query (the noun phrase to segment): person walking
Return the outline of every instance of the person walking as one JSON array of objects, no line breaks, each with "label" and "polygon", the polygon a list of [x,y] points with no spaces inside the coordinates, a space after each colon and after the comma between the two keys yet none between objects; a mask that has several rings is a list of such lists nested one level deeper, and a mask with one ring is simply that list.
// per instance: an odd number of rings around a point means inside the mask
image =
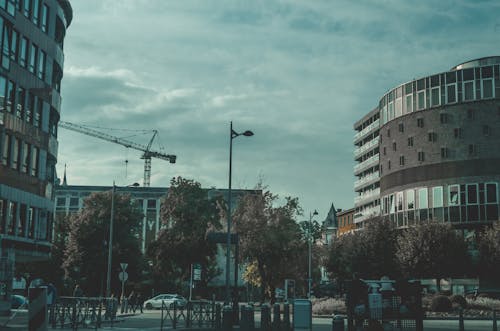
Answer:
[{"label": "person walking", "polygon": [[141,292],[138,292],[136,298],[136,309],[137,307],[140,311],[140,313],[143,313],[143,311],[144,297],[143,297]]},{"label": "person walking", "polygon": [[136,300],[135,292],[133,291],[130,292],[128,299],[128,303],[130,308],[130,312],[133,313],[135,313],[136,308],[136,304],[135,300]]},{"label": "person walking", "polygon": [[73,292],[73,297],[83,297],[83,292],[79,285],[80,284],[76,284],[74,289]]}]

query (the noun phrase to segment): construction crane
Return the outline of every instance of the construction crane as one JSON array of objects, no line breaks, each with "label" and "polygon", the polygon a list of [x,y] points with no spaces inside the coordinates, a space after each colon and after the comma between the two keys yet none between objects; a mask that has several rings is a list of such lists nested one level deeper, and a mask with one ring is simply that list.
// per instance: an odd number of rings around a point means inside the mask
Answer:
[{"label": "construction crane", "polygon": [[140,144],[102,132],[86,126],[63,121],[59,121],[59,127],[61,127],[73,131],[114,143],[143,152],[141,159],[145,159],[144,166],[144,180],[143,187],[150,187],[151,169],[151,158],[153,157],[169,161],[172,164],[176,162],[176,155],[165,154],[161,152],[152,150],[151,149],[153,141],[158,134],[158,130],[152,130],[153,135],[147,145]]}]

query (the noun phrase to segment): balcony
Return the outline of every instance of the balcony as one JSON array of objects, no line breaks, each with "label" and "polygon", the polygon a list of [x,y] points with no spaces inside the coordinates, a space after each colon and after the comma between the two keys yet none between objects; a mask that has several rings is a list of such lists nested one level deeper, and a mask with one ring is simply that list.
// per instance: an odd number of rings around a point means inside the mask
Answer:
[{"label": "balcony", "polygon": [[354,140],[355,144],[357,142],[363,137],[374,130],[375,129],[379,128],[379,119],[373,122],[373,123],[366,127],[362,130],[358,132],[354,135]]},{"label": "balcony", "polygon": [[359,147],[354,150],[354,154],[355,158],[372,149],[377,146],[378,146],[380,137],[377,136],[372,140]]},{"label": "balcony", "polygon": [[358,164],[354,166],[354,171],[355,175],[358,175],[362,170],[366,170],[368,167],[373,166],[379,163],[379,155],[377,154]]},{"label": "balcony", "polygon": [[354,189],[356,190],[365,185],[369,183],[371,184],[372,183],[380,179],[379,172],[377,171],[373,173],[363,177],[356,181],[355,181],[354,185]]},{"label": "balcony", "polygon": [[368,191],[359,195],[355,197],[354,201],[355,205],[359,205],[369,200],[374,200],[374,199],[379,197],[380,195],[380,188],[376,188],[376,189]]},{"label": "balcony", "polygon": [[376,206],[378,207],[374,207],[366,209],[361,212],[354,215],[354,223],[358,223],[366,220],[380,215],[380,206]]}]

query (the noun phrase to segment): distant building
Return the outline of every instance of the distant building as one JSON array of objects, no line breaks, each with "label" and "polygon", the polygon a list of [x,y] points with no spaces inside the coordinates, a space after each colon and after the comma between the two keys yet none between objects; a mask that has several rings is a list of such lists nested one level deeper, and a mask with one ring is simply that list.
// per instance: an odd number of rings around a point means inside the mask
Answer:
[{"label": "distant building", "polygon": [[[168,188],[164,187],[116,187],[115,194],[129,194],[132,200],[136,202],[138,207],[142,212],[144,216],[142,220],[140,220],[142,228],[141,243],[141,248],[144,254],[149,243],[157,238],[159,231],[162,226],[160,218],[160,209],[162,201],[168,193]],[[72,185],[62,185],[56,187],[55,196],[56,201],[55,208],[55,216],[58,221],[63,221],[68,215],[78,213],[83,207],[83,200],[93,193],[111,191],[113,186],[94,186]],[[228,189],[221,189],[211,188],[206,190],[208,199],[221,194],[227,200]],[[233,203],[236,205],[238,201],[244,194],[248,193],[261,192],[253,190],[238,190],[232,189]]]},{"label": "distant building", "polygon": [[354,125],[356,132],[354,139],[356,165],[353,172],[357,178],[355,185],[355,222],[360,229],[363,222],[380,214],[399,227],[404,227],[431,219],[452,223],[455,227],[470,230],[499,219],[500,148],[500,56],[494,56],[469,61],[456,66],[447,71],[412,80],[389,90],[380,100],[378,107],[371,111]]},{"label": "distant building", "polygon": [[350,208],[352,209],[344,210],[340,210],[340,208],[337,212],[337,217],[339,226],[338,227],[338,235],[339,237],[348,233],[352,232],[356,230],[356,225],[354,217],[355,215],[355,208]]},{"label": "distant building", "polygon": [[335,239],[337,237],[338,227],[338,223],[336,211],[334,206],[333,203],[332,203],[329,211],[325,219],[322,224],[323,231],[322,232],[323,239],[323,243],[327,245],[331,244]]},{"label": "distant building", "polygon": [[[0,1],[0,18],[2,51],[0,57],[0,257],[7,257],[9,261],[24,262],[48,259],[50,254],[52,226],[53,222],[55,169],[58,148],[57,131],[61,108],[61,83],[64,59],[63,47],[66,31],[72,20],[73,15],[71,6],[68,0],[7,1]],[[1,264],[0,274],[5,275],[5,264]]]},{"label": "distant building", "polygon": [[380,124],[378,108],[375,108],[361,119],[355,123],[354,128],[356,131],[354,138],[355,149],[354,152],[354,158],[357,163],[354,167],[354,174],[356,178],[354,185],[354,189],[356,194],[354,202],[354,223],[358,229],[364,227],[364,222],[376,216],[380,215],[380,184],[379,161],[379,130]]}]

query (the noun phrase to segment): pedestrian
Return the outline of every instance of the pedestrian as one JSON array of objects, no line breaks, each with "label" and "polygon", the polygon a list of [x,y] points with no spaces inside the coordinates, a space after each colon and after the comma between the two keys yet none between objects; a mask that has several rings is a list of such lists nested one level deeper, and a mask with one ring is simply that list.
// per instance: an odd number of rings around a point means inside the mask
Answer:
[{"label": "pedestrian", "polygon": [[73,297],[84,297],[82,296],[84,295],[82,290],[79,285],[80,284],[76,284],[74,289],[73,292]]},{"label": "pedestrian", "polygon": [[132,313],[136,313],[135,312],[136,306],[135,308],[136,302],[135,303],[136,298],[134,290],[133,292],[132,290],[128,297],[128,304],[130,308],[130,312]]},{"label": "pedestrian", "polygon": [[121,314],[126,313],[127,313],[128,309],[127,295],[126,297],[125,293],[122,293],[120,300],[121,312]]},{"label": "pedestrian", "polygon": [[140,311],[140,313],[143,313],[143,311],[144,297],[143,297],[141,292],[138,292],[136,298],[136,309],[137,307]]}]

